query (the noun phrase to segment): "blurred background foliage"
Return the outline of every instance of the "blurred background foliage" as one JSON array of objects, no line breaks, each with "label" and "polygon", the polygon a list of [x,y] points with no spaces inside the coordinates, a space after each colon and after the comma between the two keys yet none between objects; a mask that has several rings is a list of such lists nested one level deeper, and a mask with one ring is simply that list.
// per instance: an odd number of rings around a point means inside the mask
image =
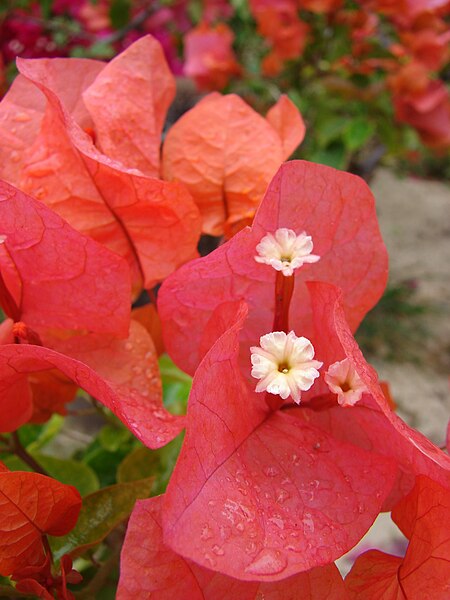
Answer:
[{"label": "blurred background foliage", "polygon": [[368,179],[380,161],[401,171],[445,179],[450,175],[450,104],[447,85],[450,78],[449,59],[449,2],[445,0],[426,2],[370,0],[130,0],[5,0],[0,10],[0,32],[4,90],[15,75],[15,57],[72,56],[108,60],[141,36],[150,33],[159,40],[175,76],[191,78],[196,86],[180,79],[179,95],[185,98],[178,105],[180,112],[190,107],[201,93],[213,90],[238,93],[260,112],[265,112],[282,93],[287,93],[304,115],[309,134],[295,156],[354,172]]}]

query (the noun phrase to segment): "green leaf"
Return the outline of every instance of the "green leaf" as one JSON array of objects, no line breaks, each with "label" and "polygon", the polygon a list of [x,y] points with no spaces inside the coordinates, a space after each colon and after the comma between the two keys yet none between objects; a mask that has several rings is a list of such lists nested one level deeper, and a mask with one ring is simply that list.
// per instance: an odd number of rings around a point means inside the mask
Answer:
[{"label": "green leaf", "polygon": [[31,443],[27,444],[27,450],[32,453],[41,449],[49,443],[60,431],[63,426],[65,418],[60,415],[54,414],[44,425],[38,426],[39,428],[37,436]]},{"label": "green leaf", "polygon": [[82,496],[96,492],[100,486],[98,478],[95,472],[86,464],[70,459],[65,460],[33,451],[32,455],[41,466],[46,470],[49,475],[62,483],[76,487]]},{"label": "green leaf", "polygon": [[165,407],[173,414],[185,414],[188,399],[192,384],[192,378],[188,375],[176,367],[167,354],[163,354],[159,360],[159,365],[163,386],[163,399]]},{"label": "green leaf", "polygon": [[117,484],[98,491],[84,498],[82,507],[78,521],[74,529],[67,536],[57,537],[49,537],[54,557],[57,561],[65,554],[69,554],[73,557],[79,556],[87,550],[101,542],[116,526],[129,517],[137,499],[146,498],[150,495],[153,482],[152,477],[134,482]]},{"label": "green leaf", "polygon": [[117,481],[120,483],[125,483],[150,477],[160,470],[160,456],[155,452],[143,446],[140,446],[131,452],[119,465],[117,471]]},{"label": "green leaf", "polygon": [[333,167],[337,169],[345,170],[348,161],[346,148],[340,143],[334,143],[326,148],[317,150],[313,152],[309,159],[313,162],[315,162]]},{"label": "green leaf", "polygon": [[132,435],[129,430],[123,427],[117,427],[108,424],[103,427],[99,433],[98,439],[103,448],[111,452],[116,452],[131,439]]},{"label": "green leaf", "polygon": [[130,19],[130,0],[113,0],[110,5],[109,14],[112,26],[116,29],[120,29],[126,26]]},{"label": "green leaf", "polygon": [[351,120],[344,133],[344,141],[347,148],[352,152],[362,147],[375,133],[375,125],[366,119],[360,118]]},{"label": "green leaf", "polygon": [[316,137],[318,145],[324,148],[334,141],[342,138],[344,132],[348,126],[348,117],[338,116],[321,117],[318,121],[316,127]]}]

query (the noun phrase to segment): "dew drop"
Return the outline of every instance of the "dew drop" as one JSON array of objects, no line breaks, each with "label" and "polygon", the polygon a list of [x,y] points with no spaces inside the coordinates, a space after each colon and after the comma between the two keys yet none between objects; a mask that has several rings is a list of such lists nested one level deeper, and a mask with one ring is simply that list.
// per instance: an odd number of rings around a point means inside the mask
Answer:
[{"label": "dew drop", "polygon": [[278,474],[278,469],[274,466],[270,466],[264,469],[264,471],[265,475],[269,477],[276,477]]},{"label": "dew drop", "polygon": [[286,557],[281,552],[274,549],[267,548],[262,550],[251,564],[246,567],[246,572],[257,575],[271,575],[280,573],[286,569],[287,563]]},{"label": "dew drop", "polygon": [[218,556],[222,556],[226,553],[225,552],[220,546],[216,545],[215,544],[212,548],[212,552],[216,555]]},{"label": "dew drop", "polygon": [[31,119],[30,115],[26,114],[28,113],[20,112],[22,113],[16,113],[12,120],[16,122],[22,123],[30,121]]},{"label": "dew drop", "polygon": [[202,528],[201,537],[202,540],[207,540],[213,537],[213,533],[211,529],[208,524],[205,523]]},{"label": "dew drop", "polygon": [[133,347],[134,346],[130,343],[132,342],[126,342],[124,347],[125,347],[126,352],[127,351],[131,351]]},{"label": "dew drop", "polygon": [[245,530],[245,527],[243,523],[241,522],[240,522],[236,524],[236,527],[237,531],[242,532]]}]

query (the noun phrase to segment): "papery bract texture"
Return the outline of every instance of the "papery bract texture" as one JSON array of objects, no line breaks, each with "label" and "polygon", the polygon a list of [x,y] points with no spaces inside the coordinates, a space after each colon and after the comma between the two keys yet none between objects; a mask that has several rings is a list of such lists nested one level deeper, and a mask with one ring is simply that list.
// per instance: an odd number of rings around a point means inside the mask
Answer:
[{"label": "papery bract texture", "polygon": [[[257,113],[239,97],[233,94],[223,96],[216,93],[207,96],[192,109],[180,118],[167,134],[163,149],[163,175],[165,179],[179,181],[186,185],[200,209],[203,221],[203,232],[213,235],[222,235],[226,229],[240,221],[252,218],[271,179],[280,165],[299,144],[304,136],[304,125],[298,111],[289,99],[280,100],[277,108],[273,108],[267,121]],[[288,135],[284,122],[290,121],[290,130]]]},{"label": "papery bract texture", "polygon": [[294,230],[297,235],[304,232],[313,238],[314,251],[321,259],[314,264],[306,264],[295,271],[295,285],[289,315],[290,330],[309,339],[312,331],[312,314],[311,301],[304,282],[313,280],[333,283],[343,288],[343,305],[347,319],[353,332],[366,313],[379,299],[384,289],[387,277],[387,254],[378,228],[373,197],[367,185],[358,177],[321,165],[300,161],[290,161],[282,166],[268,188],[251,228],[246,228],[208,256],[184,266],[165,281],[159,293],[158,306],[162,321],[164,338],[167,351],[182,369],[193,374],[202,357],[226,327],[226,320],[221,322],[217,315],[231,302],[243,299],[249,304],[249,317],[241,334],[241,342],[249,347],[257,345],[261,336],[273,330],[274,316],[276,272],[271,266],[255,262],[256,247],[267,233],[282,228]]},{"label": "papery bract texture", "polygon": [[188,410],[186,438],[164,500],[163,515],[164,541],[172,550],[203,566],[243,580],[276,581],[331,562],[353,546],[371,525],[392,485],[396,470],[396,464],[376,454],[337,440],[326,433],[280,411],[270,412],[262,394],[255,393],[240,372],[238,336],[247,312],[243,304],[233,326],[214,345],[199,366],[194,379]]},{"label": "papery bract texture", "polygon": [[118,600],[125,600],[135,597],[145,600],[171,600],[175,598],[194,600],[257,600],[263,598],[268,600],[346,600],[347,596],[341,577],[336,567],[332,564],[290,577],[279,582],[264,583],[239,581],[202,567],[178,555],[164,544],[161,520],[161,505],[164,497],[157,497],[148,500],[138,501],[129,522],[121,557],[121,574],[117,596]]},{"label": "papery bract texture", "polygon": [[[5,238],[0,247],[0,270],[3,281],[17,308],[16,314],[10,316],[33,328],[61,328],[81,331],[86,330],[99,333],[109,333],[126,336],[129,325],[129,309],[130,287],[129,271],[125,261],[106,248],[76,231],[60,217],[41,203],[0,180],[0,234]],[[3,307],[8,314],[8,307]]]},{"label": "papery bract texture", "polygon": [[45,534],[57,536],[65,535],[75,526],[81,506],[81,497],[75,488],[61,483],[51,478],[36,473],[20,472],[10,472],[0,462],[0,575],[9,576],[13,571],[29,565],[39,564],[44,559],[44,551],[41,538]]},{"label": "papery bract texture", "polygon": [[423,476],[419,476],[413,491],[395,507],[392,513],[393,519],[410,541],[404,558],[393,556],[374,550],[367,552],[358,558],[346,579],[346,584],[351,598],[355,600],[374,600],[381,598],[388,600],[400,600],[404,598],[429,598],[435,600],[447,600],[450,588],[450,490]]},{"label": "papery bract texture", "polygon": [[[419,432],[411,428],[393,412],[386,400],[378,381],[376,372],[365,360],[346,322],[342,302],[342,293],[334,286],[318,283],[308,283],[314,310],[313,316],[314,330],[311,338],[317,354],[324,363],[321,374],[312,391],[305,393],[306,399],[312,399],[310,404],[306,405],[300,410],[288,411],[309,424],[316,426],[327,432],[337,439],[348,441],[363,448],[395,459],[399,467],[398,477],[387,506],[383,507],[388,511],[397,500],[410,491],[417,474],[423,474],[450,488],[450,458]],[[366,387],[366,392],[355,406],[344,409],[337,405],[337,396],[329,393],[328,387],[324,380],[324,375],[329,365],[344,358],[348,360]],[[326,394],[325,398],[315,399],[311,396],[322,393]]]},{"label": "papery bract texture", "polygon": [[83,92],[83,100],[93,121],[97,147],[106,155],[121,162],[126,166],[135,168],[150,176],[159,177],[160,139],[167,111],[175,95],[175,81],[165,59],[161,45],[150,35],[141,38],[107,64],[92,84]]},{"label": "papery bract texture", "polygon": [[[129,429],[146,445],[153,448],[164,446],[180,432],[184,425],[184,419],[170,414],[163,408],[161,385],[154,346],[149,335],[139,323],[132,321],[128,339],[118,340],[112,337],[84,336],[58,343],[60,352],[43,347],[26,344],[12,344],[0,346],[0,387],[7,390],[22,381],[25,375],[56,368],[116,414]],[[19,414],[14,404],[14,396],[2,398],[2,413],[0,417],[0,431],[9,431],[26,422],[30,410],[26,405]]]},{"label": "papery bract texture", "polygon": [[[18,75],[0,104],[0,172],[2,178],[17,185],[20,179],[27,151],[30,145],[39,133],[41,126],[46,104],[45,98],[36,87],[32,85],[23,77]],[[45,62],[51,87],[82,128],[89,129],[93,127],[93,122],[83,102],[82,93],[95,79],[105,65],[103,62],[89,59],[65,59],[54,58]],[[67,75],[70,67],[70,85],[67,85]]]},{"label": "papery bract texture", "polygon": [[[49,205],[74,227],[96,239],[127,259],[132,272],[133,289],[136,293],[143,285],[150,287],[163,279],[178,266],[197,255],[196,246],[200,230],[200,217],[192,198],[183,186],[157,180],[160,134],[173,83],[163,68],[158,76],[146,61],[150,58],[151,65],[159,51],[151,38],[145,38],[134,45],[104,68],[89,84],[78,75],[76,81],[79,85],[80,100],[74,106],[74,99],[61,92],[62,68],[71,69],[71,58],[54,66],[53,60],[19,61],[19,67],[26,77],[19,77],[0,107],[0,126],[9,140],[17,128],[14,120],[22,118],[20,94],[16,90],[25,90],[29,105],[34,98],[38,110],[27,113],[20,129],[22,142],[28,132],[27,145],[16,153],[19,163],[16,170],[0,165],[0,173],[12,183]],[[122,76],[125,68],[127,72],[126,84],[133,96],[133,118],[128,121],[122,115],[129,107],[122,102],[115,102],[118,89],[123,99]],[[99,103],[97,94],[110,88],[112,97]],[[75,63],[77,74],[85,63]],[[140,59],[140,53],[147,48],[146,59]],[[94,70],[88,60],[88,75]],[[106,123],[110,126],[112,120],[115,127],[107,131]],[[172,237],[179,241],[176,245],[169,243]],[[94,145],[93,140],[103,149],[103,153]]]}]

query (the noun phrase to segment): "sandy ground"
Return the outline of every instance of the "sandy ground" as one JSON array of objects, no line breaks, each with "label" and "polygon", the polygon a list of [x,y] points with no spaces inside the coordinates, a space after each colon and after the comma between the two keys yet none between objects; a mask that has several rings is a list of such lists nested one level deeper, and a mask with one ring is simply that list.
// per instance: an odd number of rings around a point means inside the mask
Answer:
[{"label": "sandy ground", "polygon": [[[418,361],[414,364],[409,363],[373,361],[381,377],[390,383],[393,396],[398,405],[398,412],[408,423],[421,431],[440,447],[445,443],[445,432],[450,410],[449,382],[450,362],[450,186],[442,183],[411,178],[400,179],[387,169],[379,169],[371,184],[376,200],[380,226],[390,257],[390,282],[397,283],[411,279],[415,280],[417,287],[414,297],[416,301],[429,307],[424,317],[420,317],[425,332],[418,349]],[[410,327],[415,327],[414,316]]]}]

